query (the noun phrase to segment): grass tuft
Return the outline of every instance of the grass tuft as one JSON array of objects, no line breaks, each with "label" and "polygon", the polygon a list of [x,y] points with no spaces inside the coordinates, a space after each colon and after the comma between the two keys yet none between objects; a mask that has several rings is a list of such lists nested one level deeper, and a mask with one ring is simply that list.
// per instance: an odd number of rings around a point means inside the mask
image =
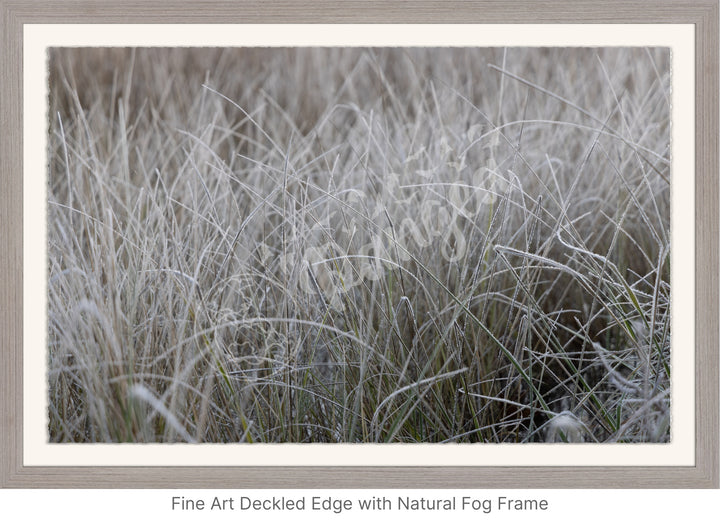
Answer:
[{"label": "grass tuft", "polygon": [[52,442],[623,442],[667,442],[670,438],[670,51],[657,48],[360,49],[348,48],[248,49],[51,49],[48,248],[49,352],[49,435]]}]

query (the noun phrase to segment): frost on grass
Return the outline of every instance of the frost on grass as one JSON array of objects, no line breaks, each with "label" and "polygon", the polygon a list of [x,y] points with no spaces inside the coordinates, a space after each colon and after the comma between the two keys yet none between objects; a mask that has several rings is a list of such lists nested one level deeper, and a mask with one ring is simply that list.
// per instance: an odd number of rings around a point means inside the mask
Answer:
[{"label": "frost on grass", "polygon": [[50,54],[48,273],[49,327],[49,436],[53,442],[664,442],[670,440],[670,80],[668,50],[651,48],[537,49],[104,49],[53,49]]}]

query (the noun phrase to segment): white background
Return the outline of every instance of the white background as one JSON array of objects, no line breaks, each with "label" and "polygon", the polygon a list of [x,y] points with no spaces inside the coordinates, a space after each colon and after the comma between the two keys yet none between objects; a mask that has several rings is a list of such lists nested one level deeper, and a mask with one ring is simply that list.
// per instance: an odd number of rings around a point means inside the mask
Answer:
[{"label": "white background", "polygon": [[[714,490],[561,490],[482,490],[382,491],[374,490],[352,491],[312,491],[186,490],[1,490],[0,495],[0,514],[4,523],[18,523],[87,524],[91,523],[116,524],[146,524],[168,522],[174,525],[191,524],[291,523],[296,524],[351,523],[436,524],[443,521],[454,524],[501,523],[505,525],[517,523],[548,524],[636,524],[715,523],[720,514],[720,491]],[[549,511],[492,512],[488,515],[481,512],[386,512],[352,511],[345,513],[298,511],[293,512],[215,511],[170,511],[172,496],[180,496],[210,500],[216,496],[224,498],[283,496],[297,498],[305,495],[307,501],[313,496],[353,498],[385,495],[394,501],[400,495],[431,498],[440,498],[469,496],[496,500],[499,495],[519,499],[532,498],[549,500]]]}]

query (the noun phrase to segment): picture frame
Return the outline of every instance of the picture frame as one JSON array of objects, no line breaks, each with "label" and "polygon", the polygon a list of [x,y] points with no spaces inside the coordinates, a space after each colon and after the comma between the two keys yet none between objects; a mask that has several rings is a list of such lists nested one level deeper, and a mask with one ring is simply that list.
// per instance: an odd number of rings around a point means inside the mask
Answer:
[{"label": "picture frame", "polygon": [[[718,466],[718,391],[720,335],[718,231],[720,192],[718,182],[718,0],[705,0],[645,2],[578,2],[553,0],[540,4],[526,0],[510,3],[477,0],[466,2],[411,1],[402,3],[349,1],[207,2],[170,1],[161,4],[138,1],[97,2],[80,0],[55,3],[1,0],[3,34],[0,115],[6,127],[0,142],[0,220],[0,313],[0,365],[2,400],[0,407],[0,486],[19,488],[437,488],[719,488],[720,480]],[[246,466],[240,467],[186,466],[26,466],[23,461],[23,325],[32,321],[23,317],[23,25],[49,23],[106,24],[161,23],[314,24],[319,23],[482,24],[692,24],[695,28],[695,164],[696,174],[695,197],[696,271],[695,294],[695,465],[679,467],[647,466],[541,466]]]}]

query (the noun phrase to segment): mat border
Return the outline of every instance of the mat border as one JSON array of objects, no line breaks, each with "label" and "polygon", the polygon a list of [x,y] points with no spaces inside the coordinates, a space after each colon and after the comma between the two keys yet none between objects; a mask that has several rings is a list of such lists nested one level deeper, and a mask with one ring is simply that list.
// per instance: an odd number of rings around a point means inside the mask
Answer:
[{"label": "mat border", "polygon": [[[718,148],[718,0],[656,1],[522,0],[518,1],[456,0],[437,1],[413,0],[400,2],[307,0],[263,1],[172,0],[167,2],[66,0],[51,3],[35,0],[0,0],[2,39],[0,85],[0,488],[441,488],[720,488],[718,453],[720,314],[718,207],[720,203]],[[690,467],[25,467],[22,460],[23,239],[22,222],[22,25],[32,23],[509,23],[663,23],[695,25],[696,52],[696,256],[696,462]]]}]

